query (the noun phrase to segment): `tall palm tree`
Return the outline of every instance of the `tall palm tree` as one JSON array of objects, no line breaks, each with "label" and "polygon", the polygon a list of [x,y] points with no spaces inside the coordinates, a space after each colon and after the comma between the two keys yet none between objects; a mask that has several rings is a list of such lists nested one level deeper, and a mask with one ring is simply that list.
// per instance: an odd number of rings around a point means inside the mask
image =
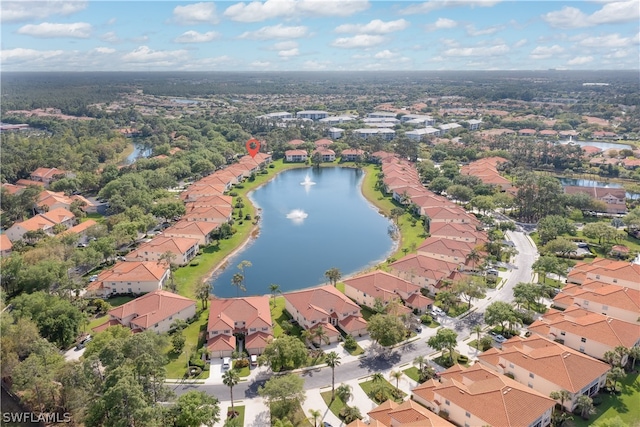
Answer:
[{"label": "tall palm tree", "polygon": [[342,275],[339,269],[334,267],[331,268],[325,272],[325,275],[330,282],[335,288],[337,285],[338,280],[342,277]]},{"label": "tall palm tree", "polygon": [[276,302],[276,295],[279,293],[281,293],[280,285],[271,283],[269,286],[269,289],[272,296],[273,305],[275,306]]},{"label": "tall palm tree", "polygon": [[472,265],[476,265],[482,258],[480,252],[475,248],[473,248],[466,257],[465,261],[470,263],[471,261]]},{"label": "tall palm tree", "polygon": [[384,381],[384,377],[382,373],[379,372],[375,372],[371,377],[371,381],[374,383],[379,383]]},{"label": "tall palm tree", "polygon": [[246,289],[244,285],[244,276],[240,273],[235,273],[232,278],[231,282],[233,286],[236,286],[237,290],[237,295],[239,298],[239,293],[241,289],[245,293]]},{"label": "tall palm tree", "polygon": [[321,412],[318,410],[311,409],[307,412],[309,412],[310,417],[313,421],[314,427],[317,427],[317,423],[318,419],[321,417]]},{"label": "tall palm tree", "polygon": [[419,355],[413,361],[414,366],[416,364],[418,365],[419,371],[422,371],[423,367],[427,362],[427,358],[425,356]]},{"label": "tall palm tree", "polygon": [[346,405],[351,398],[352,396],[352,389],[350,385],[346,384],[342,384],[337,387],[335,391],[335,395]]},{"label": "tall palm tree", "polygon": [[332,394],[331,401],[335,400],[335,368],[341,364],[341,358],[334,350],[326,355],[325,361],[332,371]]},{"label": "tall palm tree", "polygon": [[223,380],[223,384],[230,388],[231,410],[233,413],[234,411],[233,388],[236,384],[237,385],[240,379],[239,374],[233,369],[229,369],[222,376]]},{"label": "tall palm tree", "polygon": [[569,400],[571,399],[571,394],[569,391],[561,389],[563,390],[553,391],[550,394],[550,398],[561,401],[560,402],[560,404],[564,411],[564,403]]},{"label": "tall palm tree", "polygon": [[586,395],[579,395],[576,400],[576,408],[579,410],[582,417],[585,418],[589,415],[593,414],[595,411],[592,398]]},{"label": "tall palm tree", "polygon": [[251,262],[247,260],[243,260],[238,264],[237,268],[239,269],[242,274],[243,281],[242,282],[243,291],[246,291],[245,281],[246,279],[246,273],[245,269],[249,267],[253,267]]},{"label": "tall palm tree", "polygon": [[607,375],[607,379],[612,383],[614,394],[617,390],[617,382],[625,376],[625,372],[623,368],[619,367],[614,367],[609,371]]},{"label": "tall palm tree", "polygon": [[311,334],[312,339],[315,343],[316,339],[317,341],[318,346],[320,346],[323,341],[327,344],[329,344],[329,337],[326,332],[323,326],[322,325],[318,325],[318,326],[312,329]]},{"label": "tall palm tree", "polygon": [[399,392],[399,379],[402,378],[403,374],[404,373],[400,370],[396,370],[398,371],[391,371],[389,375],[390,375],[390,378],[392,378],[396,380],[396,388]]},{"label": "tall palm tree", "polygon": [[472,332],[477,334],[476,347],[477,350],[480,351],[480,333],[481,333],[483,328],[482,327],[481,325],[475,325],[471,330]]},{"label": "tall palm tree", "polygon": [[635,346],[629,349],[629,355],[632,359],[631,370],[635,369],[636,362],[640,357],[640,348],[639,346]]}]

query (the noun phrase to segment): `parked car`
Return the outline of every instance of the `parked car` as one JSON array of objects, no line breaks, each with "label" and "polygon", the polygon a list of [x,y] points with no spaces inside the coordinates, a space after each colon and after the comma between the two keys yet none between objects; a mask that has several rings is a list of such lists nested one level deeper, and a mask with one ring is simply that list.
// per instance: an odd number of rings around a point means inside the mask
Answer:
[{"label": "parked car", "polygon": [[79,350],[83,349],[92,339],[91,335],[89,335],[84,338],[77,344],[76,349]]},{"label": "parked car", "polygon": [[505,342],[507,339],[503,336],[499,334],[497,334],[493,336],[494,341],[495,341],[500,344]]},{"label": "parked car", "polygon": [[416,325],[414,328],[414,331],[417,333],[421,333],[422,331],[422,327],[420,325]]},{"label": "parked car", "polygon": [[431,313],[432,317],[440,316],[445,315],[445,312],[443,310],[436,306],[433,306],[431,310]]},{"label": "parked car", "polygon": [[93,275],[89,277],[89,282],[94,282],[98,279],[98,275]]},{"label": "parked car", "polygon": [[230,369],[231,365],[231,358],[229,357],[224,357],[223,360],[223,366],[222,364],[223,369]]}]

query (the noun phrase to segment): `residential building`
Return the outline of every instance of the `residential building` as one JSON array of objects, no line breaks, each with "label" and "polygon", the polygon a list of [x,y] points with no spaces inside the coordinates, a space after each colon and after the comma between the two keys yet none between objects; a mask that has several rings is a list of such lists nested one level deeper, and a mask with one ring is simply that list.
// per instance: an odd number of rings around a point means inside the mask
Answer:
[{"label": "residential building", "polygon": [[164,262],[150,261],[126,261],[117,263],[112,267],[99,273],[96,281],[89,283],[86,289],[87,296],[105,298],[119,294],[134,294],[139,295],[163,289],[171,274],[169,264]]},{"label": "residential building", "polygon": [[534,129],[522,129],[518,131],[519,136],[536,136],[534,135],[538,132]]},{"label": "residential building", "polygon": [[93,329],[94,332],[99,332],[111,326],[120,325],[130,328],[134,332],[153,331],[159,333],[167,332],[174,321],[178,319],[186,321],[195,316],[196,312],[196,302],[188,298],[162,290],[156,290],[113,309],[109,311],[109,321]]},{"label": "residential building", "polygon": [[440,281],[447,278],[453,272],[458,270],[459,264],[433,258],[419,254],[410,254],[389,265],[391,269],[391,273],[414,284],[428,289],[430,293],[436,294],[439,290]]},{"label": "residential building", "polygon": [[405,132],[405,136],[414,141],[420,141],[427,138],[441,136],[441,130],[431,127],[427,127],[421,128]]},{"label": "residential building", "polygon": [[330,116],[319,120],[319,122],[324,123],[329,125],[333,125],[343,123],[349,122],[355,120],[357,117],[350,115],[343,115],[339,116]]},{"label": "residential building", "polygon": [[230,221],[232,217],[233,209],[231,206],[201,206],[191,208],[182,218],[182,220],[189,221],[198,221],[215,223],[219,225]]},{"label": "residential building", "polygon": [[306,150],[299,149],[296,149],[292,150],[286,150],[285,153],[285,158],[286,162],[306,162],[308,158],[308,154]]},{"label": "residential building", "polygon": [[346,149],[342,150],[341,155],[343,161],[361,161],[365,153],[364,150],[358,149]]},{"label": "residential building", "polygon": [[462,127],[460,124],[456,123],[446,123],[448,124],[444,124],[438,125],[438,127],[442,132],[442,134],[445,134],[451,131],[452,130],[457,129]]},{"label": "residential building", "polygon": [[327,118],[329,114],[325,111],[313,110],[303,110],[305,111],[300,111],[296,113],[296,118],[301,119],[308,119],[316,121],[322,119]]},{"label": "residential building", "polygon": [[193,221],[181,220],[163,231],[162,235],[169,237],[181,237],[193,239],[197,239],[200,247],[209,245],[213,240],[212,236],[215,231],[221,225],[217,223],[202,221]]},{"label": "residential building", "polygon": [[626,193],[624,188],[593,187],[571,186],[565,186],[564,190],[566,194],[575,194],[579,193],[586,194],[597,200],[604,202],[606,204],[607,208],[606,212],[613,214],[624,214],[627,212],[626,201]]},{"label": "residential building", "polygon": [[334,127],[330,127],[327,131],[329,138],[334,139],[340,139],[344,134],[345,130],[340,128]]},{"label": "residential building", "polygon": [[6,234],[2,233],[4,234],[0,234],[0,257],[6,257],[10,255],[12,251],[12,243],[11,241]]},{"label": "residential building", "polygon": [[319,148],[315,150],[314,149],[313,154],[318,153],[319,153],[322,162],[331,162],[335,161],[335,153],[333,150],[325,148]]},{"label": "residential building", "polygon": [[468,130],[472,131],[480,129],[481,123],[482,125],[482,120],[476,119],[469,119],[471,120],[467,120],[467,122],[469,126]]},{"label": "residential building", "polygon": [[[193,201],[200,197],[206,197],[217,196],[221,195],[228,189],[226,184],[215,184],[201,183],[197,182],[192,184],[184,191],[180,194],[180,198],[185,202],[189,201]],[[238,183],[237,178],[234,177],[233,183]]]},{"label": "residential building", "polygon": [[170,252],[173,256],[171,263],[179,266],[183,266],[187,264],[197,255],[199,248],[199,240],[194,238],[174,237],[164,236],[160,235],[155,237],[150,241],[141,245],[135,250],[127,254],[125,258],[129,261],[159,261],[162,256]]},{"label": "residential building", "polygon": [[553,305],[561,309],[565,309],[574,304],[586,310],[598,313],[628,322],[637,322],[640,311],[640,291],[615,285],[610,285],[596,280],[586,279],[581,286],[573,284],[567,284],[558,295],[554,296]]},{"label": "residential building", "polygon": [[418,248],[416,253],[433,258],[463,265],[467,263],[467,258],[476,247],[475,243],[471,243],[450,239],[443,237],[433,237],[433,236],[424,240]]},{"label": "residential building", "polygon": [[440,222],[479,225],[480,223],[478,219],[474,215],[470,214],[460,207],[455,208],[441,207],[431,207],[424,209],[425,214],[430,220],[431,224]]},{"label": "residential building", "polygon": [[273,335],[273,327],[268,296],[215,299],[210,300],[210,310],[207,328],[207,348],[213,357],[230,357],[237,347],[236,336],[242,340],[242,347],[251,355],[260,355]]},{"label": "residential building", "polygon": [[571,398],[565,402],[565,408],[569,411],[574,410],[576,398],[581,395],[591,396],[597,393],[599,389],[605,385],[610,366],[603,362],[558,343],[538,335],[534,335],[527,338],[516,336],[503,343],[500,349],[494,347],[478,356],[479,363],[501,374],[506,374],[522,385],[548,396],[554,391],[565,390],[571,394]]},{"label": "residential building", "polygon": [[6,234],[9,239],[14,242],[23,238],[24,234],[30,231],[42,230],[49,235],[53,235],[53,227],[60,224],[66,227],[67,229],[73,226],[75,219],[75,215],[66,209],[61,208],[57,208],[48,212],[37,215],[25,221],[13,224],[10,228],[6,230]]},{"label": "residential building", "polygon": [[477,363],[468,368],[456,365],[440,373],[440,381],[430,380],[413,389],[413,399],[459,426],[513,426],[544,427],[549,425],[555,401],[543,394],[519,383],[480,364]]},{"label": "residential building", "polygon": [[92,219],[88,219],[72,227],[60,234],[60,235],[71,234],[75,234],[77,238],[77,244],[88,244],[88,238],[87,231],[92,227],[97,225],[96,221]]},{"label": "residential building", "polygon": [[438,237],[465,242],[472,243],[478,246],[487,242],[488,241],[486,232],[482,231],[478,231],[476,226],[472,224],[464,223],[431,222],[429,228],[430,237]]},{"label": "residential building", "polygon": [[344,280],[345,288],[345,295],[360,304],[374,309],[379,304],[385,305],[391,301],[401,299],[408,307],[418,309],[421,311],[428,310],[434,301],[424,297],[429,301],[424,301],[420,299],[411,299],[411,301],[416,303],[420,306],[415,307],[410,305],[408,301],[412,295],[420,295],[421,287],[391,274],[380,270],[377,270],[373,272],[360,275]]},{"label": "residential building", "polygon": [[220,195],[214,196],[205,196],[186,201],[185,205],[187,213],[195,208],[208,207],[215,207],[230,208],[232,205],[232,196]]},{"label": "residential building", "polygon": [[[564,311],[552,309],[549,310],[528,327],[529,331],[561,343],[568,347],[604,361],[604,354],[608,351],[612,351],[617,347],[631,348],[640,345],[640,326],[635,322],[628,322],[597,313],[588,311],[573,304]],[[627,358],[625,354],[621,364],[626,364]]]},{"label": "residential building", "polygon": [[258,119],[267,120],[273,120],[290,119],[294,117],[291,113],[282,111],[283,112],[275,112],[269,113],[255,117]]},{"label": "residential building", "polygon": [[331,285],[323,286],[284,294],[286,311],[306,330],[322,324],[325,329],[339,327],[346,333],[356,336],[366,334],[366,321],[361,318],[360,307]]},{"label": "residential building", "polygon": [[375,119],[396,119],[397,114],[393,112],[380,111],[376,111],[368,114],[368,118]]},{"label": "residential building", "polygon": [[[371,422],[368,426],[389,427],[454,427],[454,424],[437,415],[421,405],[412,400],[407,400],[399,404],[391,399],[389,399],[367,413]],[[357,426],[359,424],[349,424],[348,427]]]},{"label": "residential building", "polygon": [[592,263],[579,263],[567,274],[567,283],[572,283],[581,284],[585,279],[597,280],[606,284],[611,284],[640,291],[640,265],[625,261],[618,261],[596,258]]},{"label": "residential building", "polygon": [[46,187],[52,182],[58,179],[66,177],[73,177],[74,175],[67,171],[55,168],[49,168],[41,167],[38,168],[30,174],[30,180],[42,183]]},{"label": "residential building", "polygon": [[432,116],[426,115],[410,114],[406,114],[400,117],[400,121],[403,123],[414,124],[418,124],[426,126],[432,126],[435,124],[435,120]]}]

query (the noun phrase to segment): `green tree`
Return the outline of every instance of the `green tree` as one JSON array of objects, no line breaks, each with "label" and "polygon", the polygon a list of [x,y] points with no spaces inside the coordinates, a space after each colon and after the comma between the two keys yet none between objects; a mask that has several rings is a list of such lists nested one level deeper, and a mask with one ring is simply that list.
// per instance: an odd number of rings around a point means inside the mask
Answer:
[{"label": "green tree", "polygon": [[362,419],[362,416],[360,411],[358,407],[352,406],[345,406],[340,412],[340,414],[343,418],[346,423],[350,423],[356,420],[357,419]]},{"label": "green tree", "polygon": [[514,286],[513,290],[513,294],[516,301],[520,304],[526,304],[526,309],[529,310],[531,309],[531,305],[537,303],[539,299],[543,296],[543,288],[537,284],[520,282]]},{"label": "green tree", "polygon": [[457,344],[457,333],[454,331],[446,328],[442,328],[437,331],[436,335],[430,337],[427,343],[430,347],[438,351],[448,350],[450,356],[450,360],[453,365],[455,363],[454,358],[454,354],[455,348]]},{"label": "green tree", "polygon": [[617,392],[617,385],[618,381],[625,377],[625,372],[623,368],[615,366],[607,374],[607,379],[611,382],[613,389],[614,393]]},{"label": "green tree", "polygon": [[577,251],[576,245],[572,242],[566,239],[562,238],[557,238],[550,241],[546,244],[540,249],[541,254],[546,255],[552,255],[556,254],[561,256],[566,257],[573,253]]},{"label": "green tree", "polygon": [[402,320],[397,316],[386,314],[375,314],[369,318],[367,329],[372,339],[379,344],[386,347],[396,344],[404,339],[406,335],[406,328]]},{"label": "green tree", "polygon": [[231,283],[232,285],[236,287],[237,291],[237,295],[239,298],[239,292],[241,291],[246,292],[246,289],[244,285],[244,276],[240,273],[235,273],[232,278]]},{"label": "green tree", "polygon": [[182,333],[179,332],[172,335],[171,340],[173,348],[174,353],[179,354],[181,353],[184,348],[185,343],[186,339]]},{"label": "green tree", "polygon": [[279,293],[281,293],[280,285],[271,283],[269,286],[269,290],[272,296],[272,300],[274,307],[276,304],[276,295]]},{"label": "green tree", "polygon": [[483,282],[476,278],[470,278],[464,279],[454,284],[452,289],[454,293],[464,300],[468,301],[468,310],[472,309],[471,308],[472,300],[484,297],[486,291],[487,285]]},{"label": "green tree", "polygon": [[395,379],[396,381],[396,390],[400,391],[399,386],[399,381],[402,377],[403,376],[403,372],[400,370],[396,370],[398,371],[391,371],[389,375],[391,379]]},{"label": "green tree", "polygon": [[293,413],[295,407],[303,403],[306,397],[303,386],[305,381],[299,376],[295,374],[287,374],[285,375],[272,377],[262,386],[258,388],[258,393],[270,406],[272,416],[276,418],[282,418]]},{"label": "green tree", "polygon": [[351,399],[352,395],[352,389],[350,385],[346,384],[342,384],[337,387],[335,391],[335,395],[344,403],[347,404],[350,399]]},{"label": "green tree", "polygon": [[577,397],[575,404],[577,409],[580,411],[581,416],[586,419],[591,415],[595,413],[595,409],[594,407],[592,398],[586,395],[581,395]]},{"label": "green tree", "polygon": [[319,410],[309,409],[309,419],[312,420],[314,427],[318,427],[317,426],[318,419],[320,419],[322,415],[320,411]]},{"label": "green tree", "polygon": [[452,306],[456,304],[458,300],[457,296],[452,290],[444,289],[437,293],[436,297],[436,301],[440,303],[444,312],[448,312]]},{"label": "green tree", "polygon": [[339,355],[334,351],[332,351],[325,356],[325,361],[332,371],[332,393],[331,400],[333,401],[335,398],[335,368],[341,364],[341,359]]},{"label": "green tree", "polygon": [[325,276],[334,287],[336,287],[338,282],[342,276],[341,271],[337,268],[333,267],[331,268],[325,272]]},{"label": "green tree", "polygon": [[204,281],[197,285],[195,290],[196,296],[202,303],[203,310],[207,308],[208,301],[211,295],[211,286],[208,282]]},{"label": "green tree", "polygon": [[543,283],[546,283],[547,273],[554,273],[558,274],[562,271],[561,265],[562,265],[558,258],[552,255],[544,255],[540,257],[533,263],[532,268],[534,271],[543,277]]},{"label": "green tree", "polygon": [[203,426],[213,427],[214,424],[220,421],[220,409],[218,399],[214,396],[207,395],[205,392],[193,390],[182,395],[178,398],[172,411],[175,415],[175,425],[181,427],[198,427]]},{"label": "green tree", "polygon": [[472,189],[466,186],[462,185],[455,184],[450,186],[446,188],[447,195],[451,197],[455,200],[462,202],[462,204],[469,202],[474,196],[474,193]]},{"label": "green tree", "polygon": [[618,231],[613,227],[607,224],[600,222],[592,223],[585,224],[582,230],[585,237],[592,239],[598,239],[598,243],[601,244],[604,242],[610,242],[615,240],[618,236]]},{"label": "green tree", "polygon": [[640,357],[640,346],[634,346],[629,349],[629,356],[632,360],[631,367],[630,367],[632,370],[635,369],[636,362]]},{"label": "green tree", "polygon": [[222,377],[224,385],[228,386],[230,390],[231,410],[232,412],[236,412],[234,410],[233,387],[239,383],[240,379],[239,375],[237,371],[233,369],[229,369],[224,373]]},{"label": "green tree", "polygon": [[557,391],[552,391],[550,394],[550,398],[559,401],[561,407],[564,408],[564,404],[565,402],[570,400],[571,398],[571,393],[566,390],[559,390]]},{"label": "green tree", "polygon": [[488,306],[484,314],[484,318],[486,323],[493,326],[500,325],[501,330],[504,331],[509,320],[513,317],[515,313],[512,306],[508,303],[503,301],[495,301]]},{"label": "green tree", "polygon": [[265,348],[263,355],[273,372],[278,372],[282,370],[295,369],[303,366],[307,359],[307,350],[304,344],[297,338],[288,335],[284,335],[269,342]]}]

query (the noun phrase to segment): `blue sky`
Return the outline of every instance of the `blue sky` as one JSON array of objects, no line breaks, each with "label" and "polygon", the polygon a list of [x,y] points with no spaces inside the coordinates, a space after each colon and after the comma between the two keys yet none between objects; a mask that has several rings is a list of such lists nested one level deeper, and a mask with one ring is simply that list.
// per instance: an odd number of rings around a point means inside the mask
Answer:
[{"label": "blue sky", "polygon": [[551,1],[450,0],[424,1],[324,0],[209,1],[201,2],[171,1],[62,1],[36,2],[3,0],[0,6],[2,24],[0,53],[1,71],[205,71],[256,70],[272,71],[327,70],[496,70],[597,69],[638,69],[640,65],[640,4],[639,0]]}]

